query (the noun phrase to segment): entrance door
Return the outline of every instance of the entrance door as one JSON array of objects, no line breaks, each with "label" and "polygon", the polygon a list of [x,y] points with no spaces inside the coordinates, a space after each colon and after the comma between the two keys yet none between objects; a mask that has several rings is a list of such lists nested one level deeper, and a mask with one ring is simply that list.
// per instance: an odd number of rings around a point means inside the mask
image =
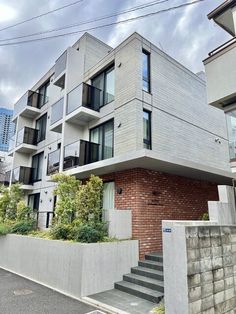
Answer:
[{"label": "entrance door", "polygon": [[108,183],[104,183],[103,188],[103,209],[106,211],[110,210],[114,210],[115,206],[115,186],[114,182],[106,182]]}]

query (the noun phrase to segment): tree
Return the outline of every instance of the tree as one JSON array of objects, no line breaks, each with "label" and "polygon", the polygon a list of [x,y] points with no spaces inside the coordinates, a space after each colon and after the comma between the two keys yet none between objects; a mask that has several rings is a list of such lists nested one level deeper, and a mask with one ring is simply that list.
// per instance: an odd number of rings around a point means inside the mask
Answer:
[{"label": "tree", "polygon": [[18,203],[23,199],[23,193],[21,189],[19,184],[14,184],[9,187],[1,186],[0,190],[1,194],[0,199],[0,219],[3,221],[7,219],[10,220],[14,220],[16,219],[17,207]]},{"label": "tree", "polygon": [[70,176],[60,173],[52,176],[53,180],[57,182],[58,184],[54,190],[54,193],[57,197],[56,207],[55,212],[56,216],[55,218],[57,223],[66,224],[67,224],[71,223],[75,216],[76,212],[76,195],[81,185],[81,181],[77,180],[74,176]]},{"label": "tree", "polygon": [[76,195],[77,213],[77,217],[80,222],[85,223],[89,222],[93,223],[97,223],[101,221],[102,211],[102,197],[103,183],[102,179],[96,176],[92,175],[91,175],[90,179],[85,184],[81,186]]}]

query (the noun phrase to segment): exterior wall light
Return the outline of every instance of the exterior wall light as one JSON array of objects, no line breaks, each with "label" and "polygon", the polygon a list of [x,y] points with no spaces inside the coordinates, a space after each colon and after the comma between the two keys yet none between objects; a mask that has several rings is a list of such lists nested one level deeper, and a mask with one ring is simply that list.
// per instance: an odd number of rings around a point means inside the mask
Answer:
[{"label": "exterior wall light", "polygon": [[122,194],[123,191],[122,188],[117,188],[117,194]]}]

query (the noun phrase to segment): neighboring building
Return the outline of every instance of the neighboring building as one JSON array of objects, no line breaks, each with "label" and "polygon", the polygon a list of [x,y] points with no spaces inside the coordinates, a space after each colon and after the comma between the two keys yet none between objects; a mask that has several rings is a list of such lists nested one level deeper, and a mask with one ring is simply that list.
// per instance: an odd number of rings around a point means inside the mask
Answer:
[{"label": "neighboring building", "polygon": [[161,250],[161,220],[166,219],[198,219],[207,209],[207,201],[218,199],[217,184],[231,183],[232,174],[228,163],[229,157],[227,131],[223,112],[207,105],[205,81],[200,78],[138,34],[134,33],[114,49],[92,36],[86,33],[73,46],[68,48],[56,61],[55,65],[15,104],[13,120],[16,124],[15,146],[10,153],[13,157],[12,182],[20,182],[30,205],[39,211],[39,226],[45,228],[50,224],[50,216],[55,204],[52,192],[55,185],[49,176],[58,171],[73,175],[80,179],[86,178],[92,173],[101,176],[105,182],[104,193],[104,208],[108,211],[112,209],[132,209],[132,236],[140,240],[140,254]]},{"label": "neighboring building", "polygon": [[7,152],[8,152],[10,139],[13,135],[15,130],[15,124],[12,122],[13,110],[11,110],[4,108],[0,108],[0,151]]},{"label": "neighboring building", "polygon": [[225,112],[225,117],[221,119],[224,124],[226,116],[228,129],[229,145],[229,152],[230,156],[229,159],[232,170],[232,172],[236,172],[236,83],[236,37],[236,0],[227,0],[210,13],[208,14],[208,18],[213,20],[221,27],[230,34],[233,38],[228,41],[217,48],[210,52],[208,57],[204,61],[207,80],[207,85],[208,103],[213,106],[221,109]]}]

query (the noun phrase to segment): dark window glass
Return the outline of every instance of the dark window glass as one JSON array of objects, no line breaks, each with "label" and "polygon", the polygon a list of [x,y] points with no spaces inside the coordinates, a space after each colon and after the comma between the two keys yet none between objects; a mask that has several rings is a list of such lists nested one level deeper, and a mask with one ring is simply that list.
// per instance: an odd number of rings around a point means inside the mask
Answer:
[{"label": "dark window glass", "polygon": [[44,114],[43,116],[39,118],[36,122],[36,128],[38,131],[38,136],[37,141],[38,143],[45,139],[46,135],[47,119],[47,114]]},{"label": "dark window glass", "polygon": [[28,206],[34,210],[36,213],[39,209],[40,195],[40,193],[36,193],[34,194],[30,194],[28,197]]},{"label": "dark window glass", "polygon": [[44,85],[39,88],[38,104],[38,108],[40,108],[45,105],[46,102],[47,104],[48,98],[48,88],[50,84],[50,81],[47,81]]},{"label": "dark window glass", "polygon": [[151,113],[147,111],[143,111],[143,138],[144,148],[149,149],[151,149]]},{"label": "dark window glass", "polygon": [[150,54],[148,52],[144,51],[143,50],[142,57],[142,72],[143,90],[147,91],[145,92],[150,92]]},{"label": "dark window glass", "polygon": [[101,90],[102,91],[100,94],[101,99],[100,102],[101,106],[105,105],[110,102],[114,100],[115,87],[115,83],[114,66],[112,66],[101,73],[92,80],[92,86],[93,86]]},{"label": "dark window glass", "polygon": [[32,176],[32,182],[34,182],[42,180],[42,173],[43,161],[44,153],[42,152],[38,154],[33,156],[32,159],[32,169],[33,167]]},{"label": "dark window glass", "polygon": [[91,130],[90,131],[90,140],[91,142],[99,144],[99,160],[101,160],[113,157],[114,139],[114,124],[113,120],[111,120]]}]

